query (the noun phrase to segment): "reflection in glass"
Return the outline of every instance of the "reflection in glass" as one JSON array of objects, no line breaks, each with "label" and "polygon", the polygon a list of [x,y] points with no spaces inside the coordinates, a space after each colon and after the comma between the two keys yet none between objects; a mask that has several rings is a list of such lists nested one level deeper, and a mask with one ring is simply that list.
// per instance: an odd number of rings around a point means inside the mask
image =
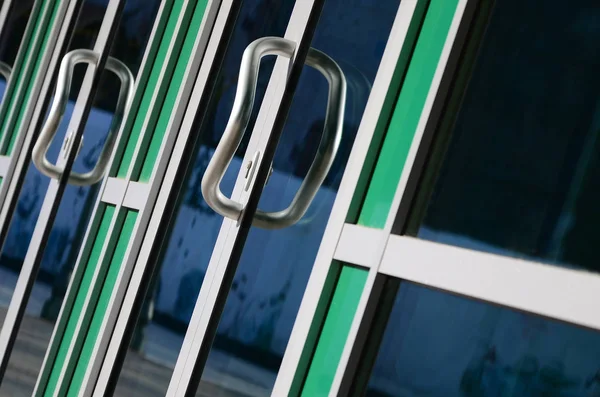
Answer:
[{"label": "reflection in glass", "polygon": [[[247,0],[242,4],[230,43],[217,79],[212,102],[206,113],[207,120],[190,135],[199,137],[195,157],[186,178],[169,233],[161,249],[156,272],[130,344],[116,388],[115,395],[126,397],[161,397],[165,394],[193,311],[222,221],[222,217],[213,212],[203,199],[200,187],[200,182],[214,150],[225,128],[232,107],[242,54],[246,46],[258,38],[266,36],[283,36],[294,4],[294,0]],[[222,191],[227,195],[231,194],[235,180],[240,169],[247,144],[274,65],[274,57],[267,57],[262,62],[259,75],[254,109],[246,134],[221,184]],[[216,385],[211,388],[216,394],[222,385],[222,379],[210,380]]]},{"label": "reflection in glass", "polygon": [[[385,288],[389,294],[397,292],[389,318],[381,318],[376,321],[387,321],[382,339],[369,341],[378,353],[368,381],[366,397],[430,396],[451,397],[588,397],[600,395],[600,336],[597,332],[556,321],[427,288],[406,282],[390,281]],[[357,391],[351,395],[366,395]]]},{"label": "reflection in glass", "polygon": [[[26,312],[9,364],[7,372],[0,388],[0,396],[30,395],[32,391],[62,303],[67,287],[96,198],[99,184],[88,187],[68,186],[63,196]],[[49,180],[30,164],[4,247],[0,256],[0,320],[1,324],[32,236]],[[139,68],[159,4],[159,0],[130,1],[126,3],[123,19],[111,50],[111,55],[125,63],[135,76]],[[83,146],[74,166],[75,172],[86,172],[93,168],[103,145],[110,125],[120,85],[119,79],[110,72],[104,72],[85,129]],[[93,47],[109,1],[87,0],[83,5],[71,42],[69,50]],[[85,72],[85,67],[75,69],[69,104],[62,122],[48,153],[48,158],[53,162],[58,156]]]},{"label": "reflection in glass", "polygon": [[[270,396],[279,368],[342,176],[400,1],[390,0],[371,2],[348,2],[344,0],[327,0],[311,46],[323,52],[339,64],[347,78],[348,94],[342,143],[330,172],[305,216],[294,226],[278,230],[251,229],[219,325],[215,342],[212,346],[197,395],[202,396]],[[307,66],[303,71],[289,116],[274,159],[273,172],[260,199],[259,208],[266,211],[281,210],[288,206],[306,175],[320,142],[327,103],[328,83],[320,73]],[[220,393],[216,393],[215,384],[223,385]]]},{"label": "reflection in glass", "polygon": [[[8,14],[0,35],[0,103],[1,103],[10,77],[14,72],[15,61],[21,45],[33,6],[35,0],[20,0],[18,1],[13,1],[8,12]],[[2,6],[2,2],[0,2],[0,7]]]},{"label": "reflection in glass", "polygon": [[600,241],[596,229],[599,222],[600,176],[600,76],[597,72],[600,65],[599,39],[600,3],[587,0],[570,1],[568,7],[556,0],[544,2],[543,12],[536,3],[514,0],[498,0],[495,6],[458,113],[447,145],[438,145],[434,158],[445,156],[439,170],[429,170],[438,175],[430,194],[422,194],[419,202],[426,204],[425,213],[413,220],[416,225],[411,232],[421,238],[490,252],[599,271],[597,248]]}]

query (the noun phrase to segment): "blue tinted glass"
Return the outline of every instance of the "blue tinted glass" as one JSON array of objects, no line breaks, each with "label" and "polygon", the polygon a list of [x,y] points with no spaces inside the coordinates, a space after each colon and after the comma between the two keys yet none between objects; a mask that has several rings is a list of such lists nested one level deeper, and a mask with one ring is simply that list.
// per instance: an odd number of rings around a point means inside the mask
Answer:
[{"label": "blue tinted glass", "polygon": [[430,197],[421,196],[427,203],[425,212],[415,233],[421,238],[491,252],[598,271],[600,264],[597,248],[600,240],[595,230],[599,222],[600,176],[600,76],[597,72],[600,61],[598,46],[600,38],[600,3],[592,0],[575,0],[568,3],[552,0],[541,3],[512,0],[498,0],[495,5],[456,119],[451,128],[449,144],[438,147],[437,156],[445,155]]},{"label": "blue tinted glass", "polygon": [[[401,282],[378,349],[377,357],[369,379],[366,396],[373,397],[435,396],[446,397],[588,397],[600,395],[600,334],[594,331],[423,287],[407,282]],[[388,284],[388,288],[397,288],[397,284]],[[372,339],[373,344],[380,342]]]},{"label": "blue tinted glass", "polygon": [[[27,306],[26,313],[0,391],[0,395],[14,396],[31,395],[51,334],[65,295],[72,269],[75,264],[100,185],[96,184],[90,187],[67,186],[56,217],[43,258],[40,270]],[[34,230],[49,182],[48,177],[44,176],[31,164],[28,169],[20,196],[0,258],[0,325],[2,323]],[[83,146],[74,166],[76,172],[85,172],[93,168],[106,138],[120,86],[120,80],[110,72],[104,72],[85,129]],[[144,9],[138,9],[125,13],[110,55],[125,63],[135,76],[138,71],[159,5],[159,0],[145,2]],[[92,48],[103,20],[108,0],[84,2],[69,49]],[[57,158],[70,120],[85,71],[85,67],[77,67],[75,71],[72,91],[63,120],[48,153],[48,157],[52,162]],[[130,20],[135,21],[137,30],[126,29]]]}]

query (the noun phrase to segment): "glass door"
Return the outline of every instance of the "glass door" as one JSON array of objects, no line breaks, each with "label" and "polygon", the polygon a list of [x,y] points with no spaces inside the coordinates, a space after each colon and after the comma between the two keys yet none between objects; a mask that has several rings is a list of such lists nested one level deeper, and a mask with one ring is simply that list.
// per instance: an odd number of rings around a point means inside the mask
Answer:
[{"label": "glass door", "polygon": [[[109,159],[119,150],[123,115],[132,104],[135,79],[142,77],[139,73],[159,7],[159,1],[141,3],[134,1],[107,1],[88,0],[67,2],[44,2],[45,12],[48,17],[47,30],[43,33],[45,48],[37,55],[48,62],[49,72],[43,73],[40,68],[32,81],[44,95],[27,109],[18,107],[17,112],[30,112],[30,125],[23,124],[21,115],[16,125],[23,130],[14,137],[21,142],[20,150],[16,153],[9,195],[16,205],[14,214],[8,214],[5,220],[7,233],[2,252],[4,262],[12,261],[13,282],[0,336],[0,395],[32,395],[40,371],[80,248]],[[50,36],[54,38],[53,47],[48,44]],[[33,95],[31,85],[26,93]]]},{"label": "glass door", "polygon": [[[330,394],[344,396],[593,396],[598,394],[599,329],[598,302],[600,287],[595,233],[598,162],[597,140],[598,122],[597,29],[598,6],[587,1],[545,2],[543,14],[536,5],[509,0],[485,1],[468,0],[444,1],[431,0],[381,151],[356,221],[345,224],[334,258],[368,272],[335,377]],[[369,263],[360,251],[370,250],[363,242],[375,242],[376,264]]]}]

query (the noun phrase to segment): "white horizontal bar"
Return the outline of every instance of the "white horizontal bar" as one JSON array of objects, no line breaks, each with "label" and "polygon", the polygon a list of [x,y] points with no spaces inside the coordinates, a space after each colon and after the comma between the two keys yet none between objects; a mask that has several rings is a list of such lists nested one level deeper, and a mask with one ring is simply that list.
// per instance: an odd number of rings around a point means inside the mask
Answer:
[{"label": "white horizontal bar", "polygon": [[0,177],[5,178],[8,173],[11,157],[2,155],[1,157],[0,155]]},{"label": "white horizontal bar", "polygon": [[459,248],[403,236],[391,236],[379,272],[399,278],[479,299],[600,330],[600,275],[583,271],[575,270]]},{"label": "white horizontal bar", "polygon": [[136,182],[129,182],[123,203],[123,206],[132,209],[141,210],[144,206],[148,198],[150,190],[150,184],[146,183]]},{"label": "white horizontal bar", "polygon": [[127,188],[127,181],[124,179],[110,177],[107,181],[104,190],[102,194],[102,201],[114,205],[120,205],[124,199]]},{"label": "white horizontal bar", "polygon": [[371,228],[350,224],[344,224],[334,255],[334,259],[347,263],[358,265],[369,268],[377,266],[381,254],[382,248],[386,243],[386,239],[388,235],[384,230]]}]

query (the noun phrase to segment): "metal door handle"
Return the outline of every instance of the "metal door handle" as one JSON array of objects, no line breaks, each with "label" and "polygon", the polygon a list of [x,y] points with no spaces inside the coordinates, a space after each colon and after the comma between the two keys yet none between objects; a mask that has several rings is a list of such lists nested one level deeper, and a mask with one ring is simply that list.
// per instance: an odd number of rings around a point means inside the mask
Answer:
[{"label": "metal door handle", "polygon": [[0,61],[0,75],[1,75],[5,78],[6,82],[8,82],[12,73],[12,69],[9,65],[5,63]]},{"label": "metal door handle", "polygon": [[[84,49],[70,51],[63,59],[60,66],[54,97],[48,117],[33,148],[32,157],[33,162],[40,172],[52,178],[59,179],[64,169],[50,163],[46,156],[49,148],[61,122],[67,106],[74,68],[76,64],[82,63],[97,64],[99,57],[94,51]],[[83,174],[71,172],[68,179],[69,184],[84,186],[95,184],[102,179],[106,171],[116,141],[117,135],[134,92],[134,78],[131,72],[125,64],[115,58],[109,57],[105,68],[117,75],[121,82],[120,92],[108,135],[97,162],[92,170]],[[66,151],[68,154],[69,136],[66,140],[67,147]]]},{"label": "metal door handle", "polygon": [[[225,196],[220,189],[220,183],[241,141],[250,118],[255,96],[260,61],[262,57],[269,55],[279,55],[292,58],[294,54],[295,43],[287,39],[276,37],[266,37],[256,40],[248,46],[244,52],[241,63],[238,85],[232,111],[224,133],[206,169],[201,185],[204,198],[211,208],[223,216],[236,220],[240,217],[243,211],[243,205]],[[253,222],[254,226],[269,229],[276,229],[290,226],[299,221],[306,212],[324,180],[333,162],[341,141],[346,97],[346,83],[344,74],[336,62],[322,52],[311,48],[305,63],[321,72],[329,83],[328,101],[323,134],[316,156],[304,180],[288,208],[274,212],[265,212],[257,209]]]}]

